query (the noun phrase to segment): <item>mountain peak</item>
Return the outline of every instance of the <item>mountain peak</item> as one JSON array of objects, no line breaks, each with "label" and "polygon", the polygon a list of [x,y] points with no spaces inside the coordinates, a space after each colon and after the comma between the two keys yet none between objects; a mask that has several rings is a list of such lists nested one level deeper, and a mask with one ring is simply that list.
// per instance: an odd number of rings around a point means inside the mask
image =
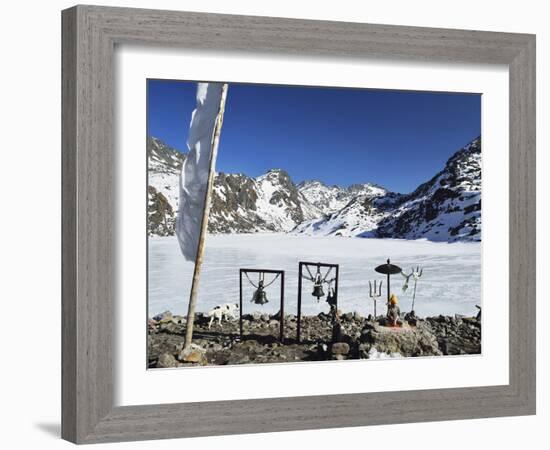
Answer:
[{"label": "mountain peak", "polygon": [[375,197],[379,197],[385,195],[390,191],[376,184],[366,182],[368,183],[353,184],[348,187],[347,190],[352,193],[357,194],[364,194]]},{"label": "mountain peak", "polygon": [[170,173],[179,173],[180,170],[185,159],[185,154],[174,148],[168,145],[158,137],[148,136],[146,146],[148,158],[148,168],[149,172]]},{"label": "mountain peak", "polygon": [[292,183],[290,176],[285,170],[278,168],[271,168],[264,174],[256,178],[259,181],[268,180],[279,183],[286,184]]},{"label": "mountain peak", "polygon": [[394,237],[409,239],[414,239],[425,237],[431,240],[452,242],[457,240],[476,241],[481,240],[481,138],[476,138],[453,154],[446,163],[445,167],[430,180],[422,184],[413,192],[405,196],[396,209],[389,216],[379,223],[376,233],[378,237]]},{"label": "mountain peak", "polygon": [[305,180],[301,182],[296,186],[299,188],[303,188],[315,186],[327,187],[327,185],[321,181],[320,180],[310,179],[309,180]]}]

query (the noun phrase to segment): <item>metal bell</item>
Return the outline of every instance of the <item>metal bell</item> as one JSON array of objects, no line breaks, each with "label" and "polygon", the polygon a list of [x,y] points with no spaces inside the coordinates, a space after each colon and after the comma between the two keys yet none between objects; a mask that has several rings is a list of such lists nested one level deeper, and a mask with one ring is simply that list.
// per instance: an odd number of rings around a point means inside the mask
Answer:
[{"label": "metal bell", "polygon": [[314,284],[312,294],[312,296],[316,297],[319,302],[320,297],[322,297],[325,295],[323,289],[322,285],[323,281],[320,273],[318,268],[317,274],[314,280]]},{"label": "metal bell", "polygon": [[325,295],[324,291],[323,290],[322,284],[318,283],[320,284],[315,283],[313,287],[312,296],[316,297],[318,300]]},{"label": "metal bell", "polygon": [[261,305],[268,303],[268,301],[266,293],[264,289],[264,286],[263,281],[259,281],[258,289],[254,292],[251,302]]}]

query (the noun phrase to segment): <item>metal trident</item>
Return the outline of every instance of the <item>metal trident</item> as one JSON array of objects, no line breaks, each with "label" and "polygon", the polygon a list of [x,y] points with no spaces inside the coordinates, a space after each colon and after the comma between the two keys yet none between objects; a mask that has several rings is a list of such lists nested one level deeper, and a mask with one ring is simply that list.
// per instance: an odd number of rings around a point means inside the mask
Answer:
[{"label": "metal trident", "polygon": [[413,298],[412,302],[412,306],[411,310],[414,311],[414,305],[418,279],[422,276],[423,272],[423,268],[420,268],[420,266],[417,266],[416,269],[412,268],[410,274],[406,274],[402,271],[401,274],[405,279],[405,281],[402,289],[404,293],[408,288],[408,284],[411,277],[413,278],[414,282]]},{"label": "metal trident", "polygon": [[376,318],[377,315],[376,310],[376,302],[379,297],[381,297],[382,293],[382,285],[383,281],[381,280],[379,285],[377,287],[377,282],[375,279],[374,284],[374,290],[371,281],[369,281],[369,297],[373,300],[374,308],[374,317]]}]

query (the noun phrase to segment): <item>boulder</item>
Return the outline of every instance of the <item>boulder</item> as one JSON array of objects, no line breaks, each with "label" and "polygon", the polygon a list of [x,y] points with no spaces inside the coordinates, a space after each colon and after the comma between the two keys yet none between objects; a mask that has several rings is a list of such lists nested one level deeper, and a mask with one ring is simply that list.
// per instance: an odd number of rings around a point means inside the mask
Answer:
[{"label": "boulder", "polygon": [[170,320],[171,321],[161,321],[158,326],[159,331],[177,334],[182,332],[182,326],[178,324],[177,324]]},{"label": "boulder", "polygon": [[[378,352],[389,354],[393,354],[397,353],[403,356],[438,356],[442,354],[439,348],[437,339],[435,335],[431,333],[429,329],[425,327],[418,327],[412,328],[405,324],[401,327],[389,327],[377,325],[372,328],[363,329],[361,337],[361,342],[376,348]],[[364,350],[368,349],[368,345],[363,347]]]},{"label": "boulder", "polygon": [[348,321],[348,322],[353,320],[354,318],[354,313],[350,312],[346,313],[341,317],[345,320]]},{"label": "boulder", "polygon": [[157,363],[157,368],[170,368],[177,367],[177,361],[175,357],[171,354],[167,353],[163,353],[159,355]]},{"label": "boulder", "polygon": [[344,342],[337,342],[333,344],[332,343],[331,352],[334,355],[346,355],[350,352],[350,347],[348,343]]},{"label": "boulder", "polygon": [[170,311],[166,311],[162,313],[154,316],[153,319],[154,320],[158,322],[167,321],[172,321],[173,316],[171,312]]},{"label": "boulder", "polygon": [[207,351],[198,345],[192,343],[188,348],[184,347],[178,356],[178,359],[183,362],[192,363],[197,363],[201,365],[207,365],[207,360],[205,354]]},{"label": "boulder", "polygon": [[[323,321],[327,321],[331,319],[331,316],[328,314],[324,312],[322,312],[317,315],[317,316],[319,320]],[[301,319],[305,320],[308,318],[304,317]]]}]

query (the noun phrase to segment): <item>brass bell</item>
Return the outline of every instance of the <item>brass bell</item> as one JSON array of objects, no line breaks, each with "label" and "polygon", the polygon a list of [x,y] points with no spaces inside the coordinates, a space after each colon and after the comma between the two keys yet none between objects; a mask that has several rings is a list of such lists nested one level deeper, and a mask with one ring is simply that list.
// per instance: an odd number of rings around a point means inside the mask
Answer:
[{"label": "brass bell", "polygon": [[260,280],[259,283],[258,288],[254,293],[251,302],[261,305],[268,303],[268,301],[266,293],[264,289],[264,285],[263,280]]},{"label": "brass bell", "polygon": [[323,290],[321,277],[319,273],[315,279],[312,294],[312,296],[316,297],[317,299],[318,300],[325,295]]}]

